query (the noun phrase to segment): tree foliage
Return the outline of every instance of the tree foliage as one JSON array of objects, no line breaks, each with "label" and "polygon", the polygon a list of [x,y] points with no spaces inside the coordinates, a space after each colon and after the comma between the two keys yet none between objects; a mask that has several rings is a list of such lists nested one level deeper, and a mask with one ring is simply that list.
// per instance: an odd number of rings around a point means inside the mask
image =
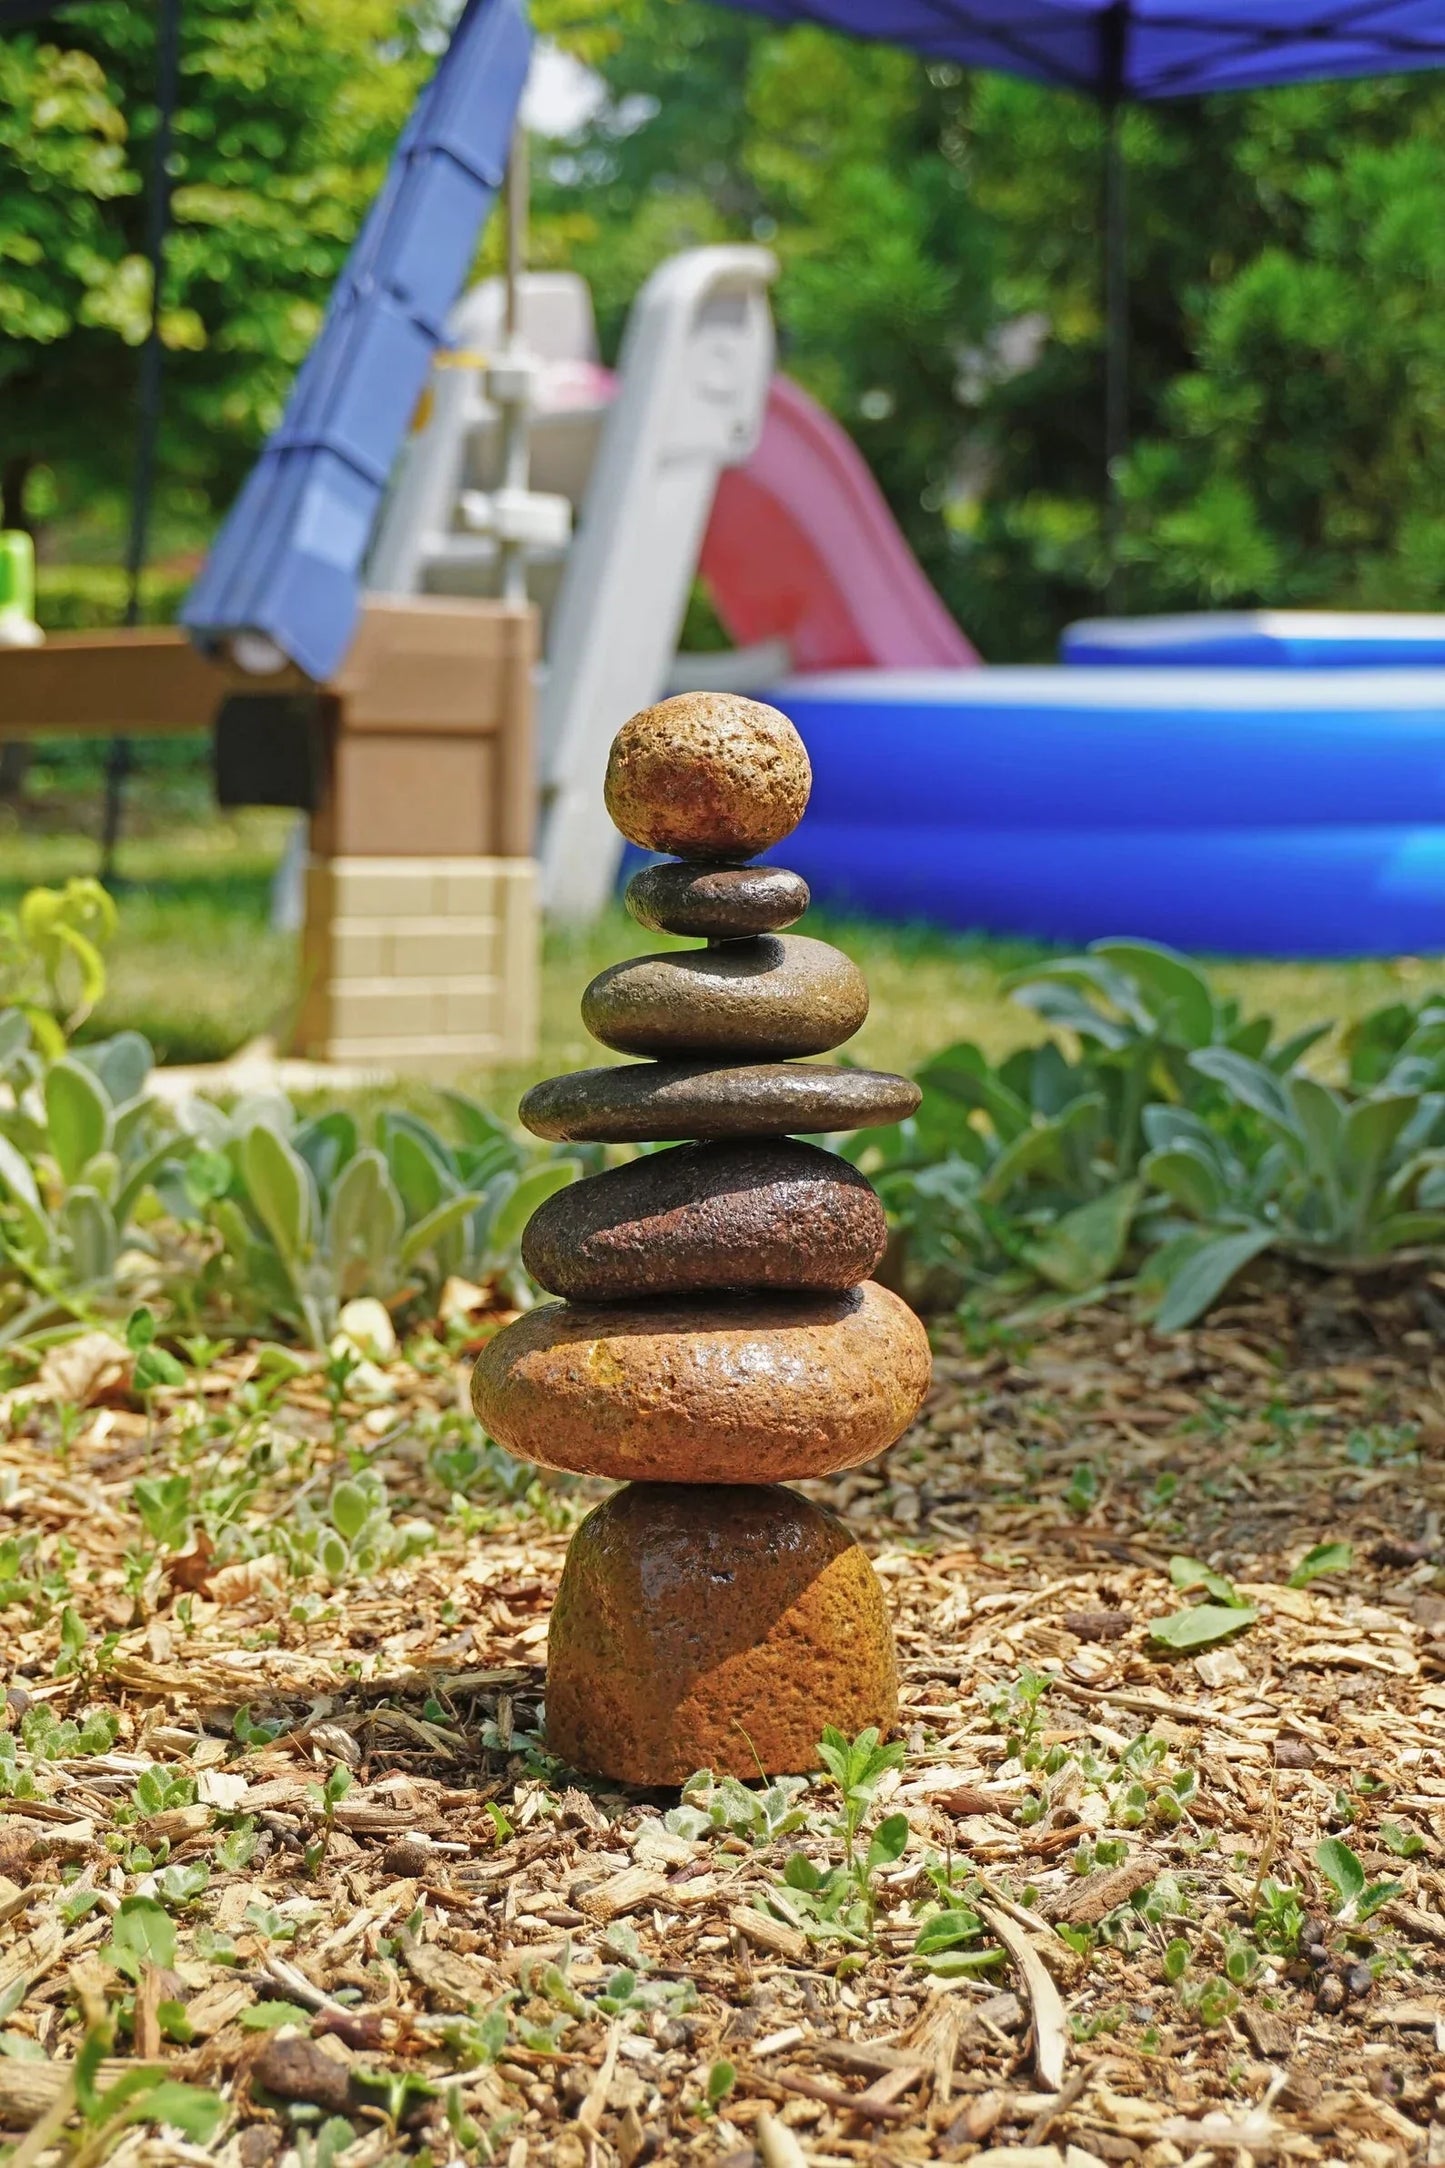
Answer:
[{"label": "tree foliage", "polygon": [[[673,249],[724,238],[763,240],[782,262],[775,298],[784,364],[835,411],[861,444],[930,578],[989,657],[1048,657],[1063,622],[1098,605],[1103,576],[1099,113],[1074,96],[688,0],[533,0],[537,26],[600,71],[607,102],[577,137],[536,160],[535,255],[589,276],[610,346],[645,275]],[[1268,604],[1439,607],[1445,579],[1445,232],[1437,207],[1445,137],[1445,80],[1423,75],[1177,102],[1125,115],[1131,198],[1132,452],[1126,466],[1126,601],[1133,609]],[[231,496],[272,423],[443,32],[448,0],[186,0],[174,178],[175,231],[161,318],[168,357],[164,463],[169,531],[199,539]],[[8,513],[60,519],[83,550],[86,520],[112,533],[132,454],[135,357],[150,303],[142,240],[153,114],[154,9],[149,0],[80,0],[47,30],[0,37],[0,464]],[[499,260],[495,225],[481,261]]]},{"label": "tree foliage", "polygon": [[[441,40],[431,0],[187,0],[182,15],[181,94],[171,163],[173,226],[160,319],[168,360],[164,460],[170,506],[199,530],[234,491],[259,443],[278,418],[291,378],[319,325],[329,291]],[[0,402],[0,440],[14,498],[25,478],[30,515],[78,517],[113,504],[126,485],[133,448],[135,359],[149,322],[150,278],[144,254],[145,202],[155,125],[155,8],[146,0],[97,0],[68,9],[42,32],[0,38]]]},{"label": "tree foliage", "polygon": [[[1072,95],[832,37],[807,25],[785,30],[687,0],[631,0],[615,45],[599,59],[611,102],[552,171],[545,198],[567,256],[590,273],[612,331],[636,282],[669,248],[720,237],[766,240],[784,266],[775,297],[786,365],[842,417],[868,456],[920,558],[962,621],[992,658],[1051,655],[1062,622],[1097,605],[1102,581],[1101,118]],[[1132,454],[1125,469],[1127,601],[1134,609],[1252,604],[1439,607],[1445,578],[1441,411],[1445,316],[1438,178],[1445,147],[1445,84],[1420,75],[1376,82],[1315,85],[1130,110],[1124,124],[1131,199]]]}]

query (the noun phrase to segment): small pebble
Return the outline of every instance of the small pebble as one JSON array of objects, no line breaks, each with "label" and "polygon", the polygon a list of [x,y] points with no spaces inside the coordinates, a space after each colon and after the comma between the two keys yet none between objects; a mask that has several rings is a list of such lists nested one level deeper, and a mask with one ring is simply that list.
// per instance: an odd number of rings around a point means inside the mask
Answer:
[{"label": "small pebble", "polygon": [[711,866],[681,861],[647,866],[632,877],[626,892],[626,906],[634,920],[650,930],[697,938],[736,939],[782,930],[805,914],[810,900],[808,885],[798,874],[770,865]]}]

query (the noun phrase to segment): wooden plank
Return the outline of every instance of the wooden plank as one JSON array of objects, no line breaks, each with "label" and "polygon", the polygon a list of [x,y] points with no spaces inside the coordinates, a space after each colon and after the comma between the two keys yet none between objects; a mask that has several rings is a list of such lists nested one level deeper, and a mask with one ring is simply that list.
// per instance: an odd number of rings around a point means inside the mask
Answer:
[{"label": "wooden plank", "polygon": [[198,652],[178,628],[164,627],[59,635],[34,648],[0,648],[0,737],[47,735],[161,734],[208,731],[221,696],[229,689],[298,689],[308,682],[293,670],[263,681],[220,667]]},{"label": "wooden plank", "polygon": [[[343,703],[347,731],[501,737],[507,746],[506,828],[528,841],[509,846],[509,854],[522,854],[530,845],[532,773],[530,672],[535,642],[535,614],[530,607],[441,597],[370,598],[351,651],[329,687]],[[146,627],[54,635],[37,648],[0,648],[0,737],[58,734],[95,735],[207,731],[220,699],[228,690],[254,693],[307,691],[312,682],[293,667],[268,675],[248,674],[202,655],[179,627]],[[524,783],[528,801],[525,824],[521,804]]]}]

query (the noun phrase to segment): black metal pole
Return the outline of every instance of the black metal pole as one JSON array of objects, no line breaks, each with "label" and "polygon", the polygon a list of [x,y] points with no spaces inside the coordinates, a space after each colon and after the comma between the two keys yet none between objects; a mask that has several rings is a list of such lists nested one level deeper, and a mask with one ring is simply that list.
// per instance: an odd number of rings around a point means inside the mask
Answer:
[{"label": "black metal pole", "polygon": [[1121,547],[1123,527],[1123,506],[1120,487],[1122,465],[1129,448],[1128,380],[1129,350],[1127,167],[1122,147],[1121,108],[1116,101],[1105,106],[1104,214],[1103,263],[1105,334],[1104,381],[1104,462],[1105,604],[1111,613],[1123,609]]},{"label": "black metal pole", "polygon": [[1131,0],[1115,0],[1100,14],[1098,87],[1104,126],[1102,229],[1102,274],[1104,329],[1104,467],[1102,489],[1106,611],[1112,614],[1123,608],[1121,551],[1123,518],[1120,477],[1129,442],[1128,357],[1127,171],[1122,136],[1123,105],[1128,93],[1128,43]]},{"label": "black metal pole", "polygon": [[[140,358],[136,449],[126,555],[127,595],[124,623],[131,628],[140,621],[142,575],[146,564],[162,414],[164,352],[159,329],[171,196],[170,158],[179,85],[181,0],[160,0],[157,59],[157,121],[152,153],[146,244],[152,284],[149,325]],[[117,848],[122,824],[125,781],[132,767],[132,749],[127,738],[112,739],[107,755],[102,830],[101,879],[113,884]]]}]

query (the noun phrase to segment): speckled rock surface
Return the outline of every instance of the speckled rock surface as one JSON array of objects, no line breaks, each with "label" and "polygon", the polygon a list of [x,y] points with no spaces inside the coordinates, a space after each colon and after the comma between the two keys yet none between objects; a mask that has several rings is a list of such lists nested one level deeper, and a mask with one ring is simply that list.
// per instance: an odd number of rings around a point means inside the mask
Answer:
[{"label": "speckled rock surface", "polygon": [[619,1052],[666,1058],[705,1053],[780,1060],[830,1051],[854,1035],[868,1015],[868,989],[862,973],[848,957],[827,943],[803,936],[771,934],[710,948],[637,957],[610,966],[590,982],[582,997],[582,1019],[593,1038]]},{"label": "speckled rock surface", "polygon": [[806,751],[792,723],[775,708],[730,694],[694,693],[673,697],[632,717],[617,734],[610,753],[604,789],[607,811],[623,836],[647,849],[694,858],[748,858],[778,842],[798,824],[807,802],[812,776]]},{"label": "speckled rock surface", "polygon": [[896,1662],[882,1591],[865,1553],[837,1517],[787,1489],[648,1486],[622,1490],[588,1515],[571,1544],[551,1622],[546,1696],[548,1748],[576,1768],[636,1784],[672,1787],[703,1766],[745,1778],[811,1770],[822,1727],[832,1723],[851,1737],[869,1724],[890,1731],[897,1716]]},{"label": "speckled rock surface", "polygon": [[526,1228],[521,1251],[529,1273],[548,1291],[573,1301],[595,1302],[692,1292],[767,1289],[845,1290],[868,1278],[883,1255],[888,1233],[883,1208],[867,1179],[847,1161],[806,1143],[781,1140],[703,1144],[655,1153],[568,1186],[541,1205]]},{"label": "speckled rock surface", "polygon": [[697,938],[734,939],[781,930],[799,920],[808,908],[811,893],[802,877],[783,868],[763,865],[716,866],[683,861],[647,866],[630,879],[624,901],[634,920],[650,930]]},{"label": "speckled rock surface", "polygon": [[909,1079],[876,1071],[797,1063],[730,1065],[706,1061],[636,1063],[571,1072],[539,1083],[523,1096],[519,1118],[533,1134],[555,1141],[637,1142],[776,1135],[819,1134],[894,1123],[914,1113],[921,1100],[920,1088]]},{"label": "speckled rock surface", "polygon": [[485,1345],[472,1376],[472,1404],[482,1424],[506,1449],[527,1462],[615,1479],[670,1483],[771,1483],[827,1473],[868,1462],[896,1440],[920,1408],[930,1380],[930,1351],[924,1327],[901,1299],[871,1281],[843,1295],[714,1298],[623,1306],[544,1304],[520,1317]]}]

